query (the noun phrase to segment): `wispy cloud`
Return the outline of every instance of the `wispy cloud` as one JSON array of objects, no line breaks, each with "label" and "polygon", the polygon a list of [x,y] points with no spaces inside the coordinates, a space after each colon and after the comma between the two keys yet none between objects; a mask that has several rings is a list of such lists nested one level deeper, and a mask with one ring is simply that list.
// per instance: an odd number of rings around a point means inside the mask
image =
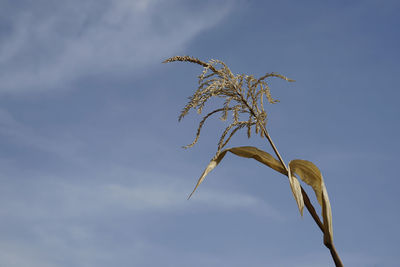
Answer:
[{"label": "wispy cloud", "polygon": [[[159,259],[151,259],[150,255],[158,254],[170,263],[174,262],[172,255],[183,257],[179,262],[190,262],[193,257],[202,257],[199,262],[216,264],[219,260],[213,255],[198,255],[192,251],[182,251],[178,248],[154,244],[150,238],[141,234],[140,229],[146,228],[155,229],[160,227],[159,222],[153,222],[150,218],[154,216],[167,219],[172,214],[202,213],[213,211],[222,212],[226,214],[239,212],[250,213],[257,216],[266,216],[274,220],[281,220],[280,215],[263,200],[241,192],[229,192],[217,190],[203,190],[190,201],[186,200],[187,194],[193,185],[193,181],[182,182],[183,178],[152,171],[145,172],[121,167],[106,171],[99,168],[82,177],[71,177],[61,174],[55,175],[30,173],[30,178],[0,175],[0,216],[5,219],[0,222],[0,233],[5,241],[0,243],[0,265],[11,266],[106,266],[111,262],[120,261],[122,265],[128,262],[139,265],[157,263]],[[123,243],[127,230],[129,234],[128,243]],[[116,238],[118,242],[111,241],[106,240]],[[109,230],[103,232],[104,226]]]},{"label": "wispy cloud", "polygon": [[[27,191],[18,191],[19,182],[12,182],[11,177],[0,177],[4,182],[2,198],[2,203],[8,202],[0,205],[0,212],[3,216],[14,217],[28,217],[33,218],[60,217],[71,218],[88,215],[98,217],[106,214],[111,210],[117,212],[147,212],[185,211],[190,209],[203,210],[218,210],[231,211],[236,210],[249,211],[258,215],[266,216],[278,220],[282,219],[282,215],[263,200],[240,192],[228,192],[217,190],[204,190],[188,202],[186,198],[193,184],[187,182],[181,185],[175,177],[167,177],[161,173],[141,172],[135,170],[121,169],[114,172],[114,176],[109,176],[112,172],[104,172],[85,174],[93,177],[68,179],[67,177],[54,177],[42,174],[37,177],[31,177],[31,181],[25,181],[26,187],[31,189]],[[168,182],[162,182],[153,177],[159,177]],[[18,177],[13,179],[18,181]],[[41,188],[46,188],[45,192]]]},{"label": "wispy cloud", "polygon": [[189,10],[186,1],[165,1],[152,0],[130,1],[71,1],[59,3],[57,8],[48,7],[39,11],[33,7],[26,12],[20,13],[13,18],[10,26],[11,30],[3,40],[0,46],[0,66],[3,70],[0,75],[0,93],[19,93],[46,90],[70,83],[77,79],[86,75],[104,73],[130,73],[141,70],[182,49],[185,44],[202,31],[216,24],[228,13],[230,6],[227,1],[218,1],[202,8]]}]

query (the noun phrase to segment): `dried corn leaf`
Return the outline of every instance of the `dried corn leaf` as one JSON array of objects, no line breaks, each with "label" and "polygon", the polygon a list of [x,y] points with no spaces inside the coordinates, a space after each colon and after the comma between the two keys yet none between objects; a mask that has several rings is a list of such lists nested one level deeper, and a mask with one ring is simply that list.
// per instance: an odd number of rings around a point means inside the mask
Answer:
[{"label": "dried corn leaf", "polygon": [[333,244],[333,233],[332,216],[331,207],[328,195],[327,190],[324,183],[323,182],[322,186],[323,204],[322,209],[324,225],[325,229],[324,230],[324,244]]},{"label": "dried corn leaf", "polygon": [[324,228],[324,244],[332,244],[333,236],[332,219],[331,208],[329,199],[327,191],[324,183],[322,175],[319,169],[312,162],[304,160],[294,160],[289,163],[289,168],[291,172],[295,173],[306,183],[312,187],[316,195],[318,201],[322,208],[322,212]]},{"label": "dried corn leaf", "polygon": [[255,147],[249,146],[245,146],[241,147],[236,147],[228,149],[226,150],[238,156],[244,157],[247,158],[252,158],[260,162],[281,173],[285,175],[287,174],[286,170],[285,169],[280,162],[276,159],[270,154]]},{"label": "dried corn leaf", "polygon": [[283,174],[286,175],[287,173],[282,164],[271,155],[270,154],[255,147],[247,146],[241,147],[236,147],[223,150],[212,159],[200,177],[194,189],[188,198],[190,198],[205,178],[207,174],[217,166],[226,154],[228,151],[238,156],[249,158],[253,158],[258,161]]},{"label": "dried corn leaf", "polygon": [[288,169],[288,176],[291,189],[294,197],[298,206],[301,216],[303,216],[304,202],[300,184],[298,180],[292,173],[290,167]]}]

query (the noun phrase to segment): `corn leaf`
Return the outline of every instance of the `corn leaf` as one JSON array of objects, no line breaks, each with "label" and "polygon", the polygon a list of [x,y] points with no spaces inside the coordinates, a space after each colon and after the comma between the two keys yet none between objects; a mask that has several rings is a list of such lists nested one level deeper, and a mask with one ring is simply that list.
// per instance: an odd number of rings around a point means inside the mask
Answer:
[{"label": "corn leaf", "polygon": [[294,197],[298,206],[301,216],[303,216],[304,202],[300,184],[298,180],[292,173],[290,167],[288,169],[288,176],[291,189]]},{"label": "corn leaf", "polygon": [[212,159],[198,180],[197,184],[192,192],[189,196],[188,199],[191,197],[198,187],[203,181],[209,172],[215,168],[221,161],[228,151],[238,156],[248,158],[252,158],[260,162],[281,173],[287,176],[287,173],[285,169],[279,161],[275,159],[272,155],[255,147],[247,146],[241,147],[235,147],[223,150]]},{"label": "corn leaf", "polygon": [[312,162],[304,160],[292,160],[289,164],[289,170],[294,173],[298,175],[303,181],[312,187],[316,195],[318,201],[322,208],[322,213],[324,228],[324,244],[333,244],[333,235],[332,218],[331,207],[328,195],[323,179],[322,175],[319,169]]}]

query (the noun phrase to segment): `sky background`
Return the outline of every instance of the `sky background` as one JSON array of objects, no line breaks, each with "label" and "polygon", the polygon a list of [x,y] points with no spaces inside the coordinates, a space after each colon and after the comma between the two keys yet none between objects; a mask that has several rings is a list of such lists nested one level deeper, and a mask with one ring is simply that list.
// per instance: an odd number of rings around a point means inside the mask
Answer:
[{"label": "sky background", "polygon": [[[10,267],[131,266],[145,267],[206,266],[288,266],[311,267],[334,266],[329,251],[322,245],[322,234],[306,211],[301,219],[286,178],[253,160],[227,155],[222,162],[207,178],[190,201],[186,200],[201,173],[215,152],[223,124],[217,120],[211,121],[204,127],[198,145],[186,151],[182,146],[192,142],[200,117],[193,112],[178,124],[178,114],[196,87],[201,67],[187,63],[160,64],[164,59],[177,55],[191,55],[206,61],[213,58],[224,60],[234,73],[246,73],[260,76],[267,72],[277,72],[296,80],[294,84],[279,80],[271,80],[272,95],[281,103],[266,106],[269,118],[267,127],[285,161],[297,158],[313,161],[322,170],[332,205],[335,244],[345,266],[360,267],[399,267],[399,195],[398,159],[400,128],[399,120],[400,2],[393,0],[334,1],[290,0],[273,1],[93,0],[80,1],[18,0],[0,0],[0,266]],[[229,146],[253,145],[272,153],[265,139],[254,137],[248,140],[244,130],[236,135]],[[315,203],[313,191],[307,190]]]}]

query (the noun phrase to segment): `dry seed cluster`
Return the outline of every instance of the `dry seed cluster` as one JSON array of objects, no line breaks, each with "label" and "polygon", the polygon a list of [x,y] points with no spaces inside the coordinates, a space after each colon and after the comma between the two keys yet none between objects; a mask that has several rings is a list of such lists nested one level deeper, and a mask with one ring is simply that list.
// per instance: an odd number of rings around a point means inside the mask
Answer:
[{"label": "dry seed cluster", "polygon": [[[223,98],[224,102],[223,106],[210,112],[202,118],[199,124],[194,141],[184,148],[189,148],[196,144],[199,138],[201,130],[206,120],[214,114],[220,113],[220,119],[224,121],[228,118],[228,113],[232,112],[233,122],[226,127],[219,140],[218,145],[217,156],[237,131],[243,128],[247,128],[247,135],[250,138],[253,127],[257,134],[264,138],[264,131],[267,121],[267,114],[264,108],[264,97],[270,104],[280,102],[272,98],[269,87],[266,81],[267,77],[277,77],[290,82],[294,81],[282,75],[274,73],[267,73],[263,76],[257,79],[252,75],[248,75],[242,74],[234,75],[224,62],[213,59],[208,62],[204,62],[196,58],[188,56],[174,56],[162,62],[167,63],[177,61],[190,62],[203,66],[203,71],[198,77],[199,86],[193,95],[189,97],[189,101],[183,109],[179,116],[180,121],[192,109],[196,110],[200,115],[206,103],[210,98],[215,97]],[[240,120],[243,116],[248,120]]]}]

